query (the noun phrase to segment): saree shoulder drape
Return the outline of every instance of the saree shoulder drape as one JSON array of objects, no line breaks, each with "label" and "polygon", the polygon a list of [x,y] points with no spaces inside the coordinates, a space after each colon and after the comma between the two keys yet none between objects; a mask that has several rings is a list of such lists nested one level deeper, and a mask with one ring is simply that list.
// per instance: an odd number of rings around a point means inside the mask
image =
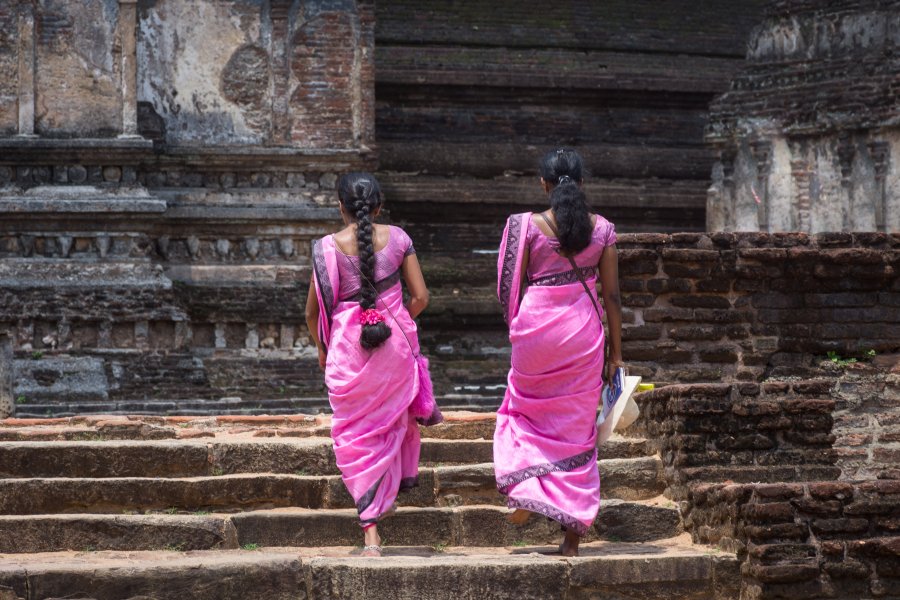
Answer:
[{"label": "saree shoulder drape", "polygon": [[399,491],[417,486],[420,437],[418,428],[408,409],[420,386],[414,353],[418,352],[417,328],[403,304],[399,270],[405,256],[415,252],[410,239],[402,229],[391,226],[388,245],[376,253],[374,283],[380,295],[376,307],[394,332],[383,345],[373,350],[365,350],[359,343],[361,329],[359,295],[361,285],[359,269],[353,263],[358,257],[345,255],[336,247],[332,235],[313,241],[313,279],[319,301],[319,335],[327,349],[325,380],[333,413],[332,435],[336,459],[343,481],[354,499],[362,526],[375,522],[393,506]]},{"label": "saree shoulder drape", "polygon": [[[510,215],[502,239],[498,262],[498,295],[508,325],[512,351],[507,391],[498,412],[494,441],[495,476],[499,491],[508,496],[508,506],[542,514],[583,535],[589,529],[599,509],[600,485],[596,451],[596,416],[601,386],[604,338],[602,324],[569,261],[556,253],[557,241],[544,235],[532,221],[530,213]],[[598,215],[590,245],[573,258],[592,292],[596,294],[597,265],[605,247],[615,243],[614,226]]]}]

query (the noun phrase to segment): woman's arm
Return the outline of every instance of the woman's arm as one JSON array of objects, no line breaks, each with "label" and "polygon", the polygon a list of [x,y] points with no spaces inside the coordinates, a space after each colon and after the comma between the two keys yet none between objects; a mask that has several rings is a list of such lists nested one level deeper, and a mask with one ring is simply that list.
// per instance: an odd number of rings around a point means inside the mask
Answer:
[{"label": "woman's arm", "polygon": [[616,368],[625,366],[622,359],[621,328],[622,319],[621,312],[621,302],[618,277],[617,250],[615,244],[605,247],[599,263],[599,270],[601,286],[601,290],[607,317],[609,338],[607,342],[609,349],[606,364],[606,380],[609,381]]},{"label": "woman's arm", "polygon": [[401,271],[403,278],[406,283],[410,296],[410,300],[406,307],[409,313],[411,318],[415,319],[427,306],[429,302],[429,295],[420,266],[415,253],[406,256],[402,262]]},{"label": "woman's arm", "polygon": [[327,356],[327,352],[323,346],[318,334],[319,304],[315,282],[311,278],[309,286],[309,291],[305,311],[306,320],[309,332],[318,350],[319,367],[324,369]]}]

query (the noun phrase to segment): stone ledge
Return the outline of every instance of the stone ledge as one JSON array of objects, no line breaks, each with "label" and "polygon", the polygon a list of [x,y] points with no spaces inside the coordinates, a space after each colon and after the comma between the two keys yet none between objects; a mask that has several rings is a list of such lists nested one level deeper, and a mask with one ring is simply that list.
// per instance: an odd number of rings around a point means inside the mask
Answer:
[{"label": "stone ledge", "polygon": [[4,558],[0,571],[0,590],[12,590],[12,598],[64,597],[74,590],[89,589],[96,600],[116,600],[142,594],[161,600],[243,600],[251,589],[253,596],[273,600],[319,599],[354,596],[364,582],[368,598],[397,598],[397,590],[403,590],[403,598],[430,600],[485,597],[486,592],[494,600],[547,600],[581,594],[595,595],[638,594],[645,600],[667,600],[675,597],[696,600],[733,600],[733,582],[739,578],[735,558],[676,545],[598,544],[584,544],[581,558],[568,559],[540,554],[554,552],[551,547],[502,548],[487,552],[468,548],[448,548],[441,552],[421,547],[388,547],[380,560],[354,558],[359,549],[336,547],[311,551],[277,548],[259,551],[131,552],[54,553]]}]

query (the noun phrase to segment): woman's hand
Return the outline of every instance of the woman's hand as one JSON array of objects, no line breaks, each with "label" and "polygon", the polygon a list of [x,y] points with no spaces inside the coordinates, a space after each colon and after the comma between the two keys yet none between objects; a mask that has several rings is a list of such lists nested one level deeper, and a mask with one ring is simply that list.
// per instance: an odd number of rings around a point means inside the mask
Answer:
[{"label": "woman's hand", "polygon": [[327,352],[323,348],[319,347],[318,350],[318,360],[320,369],[324,371],[326,366],[327,356]]},{"label": "woman's hand", "polygon": [[610,357],[607,361],[605,367],[606,375],[605,379],[607,383],[611,382],[613,377],[615,373],[617,368],[624,368],[627,376],[627,368],[624,362],[620,356],[616,357]]}]

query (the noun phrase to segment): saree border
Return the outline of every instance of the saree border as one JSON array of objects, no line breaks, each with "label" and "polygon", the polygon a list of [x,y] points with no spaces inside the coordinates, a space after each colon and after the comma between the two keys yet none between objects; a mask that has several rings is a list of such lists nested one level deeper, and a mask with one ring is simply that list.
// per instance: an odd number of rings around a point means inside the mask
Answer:
[{"label": "saree border", "polygon": [[318,284],[320,288],[323,303],[329,320],[331,319],[333,313],[334,303],[334,294],[332,284],[328,275],[323,245],[325,238],[314,240],[312,244],[313,262],[313,266]]},{"label": "saree border", "polygon": [[[400,282],[401,276],[401,270],[398,269],[379,281],[376,281],[374,286],[377,293],[380,294],[384,293]],[[361,289],[350,296],[339,298],[339,301],[343,302],[350,301],[357,302],[362,299]]]},{"label": "saree border", "polygon": [[559,523],[567,529],[572,529],[580,536],[584,536],[590,528],[590,525],[586,525],[571,515],[551,505],[536,500],[520,498],[509,498],[507,504],[509,508],[525,510],[545,516]]},{"label": "saree border", "polygon": [[521,235],[522,214],[514,214],[509,217],[506,245],[503,258],[498,297],[503,309],[504,320],[509,324],[509,307],[511,303],[510,295],[515,274],[516,266]]},{"label": "saree border", "polygon": [[[372,487],[364,494],[360,498],[356,503],[357,512],[360,515],[371,505],[384,478],[383,474]],[[361,522],[365,523],[370,520],[362,521]]]},{"label": "saree border", "polygon": [[569,471],[573,469],[587,464],[593,459],[595,462],[596,448],[592,448],[581,453],[556,461],[533,465],[496,478],[497,489],[502,494],[507,494],[510,487],[531,478],[545,475],[552,472]]},{"label": "saree border", "polygon": [[[574,268],[569,270],[539,277],[528,281],[528,284],[532,286],[550,286],[554,287],[581,282]],[[579,267],[583,280],[595,279],[598,275],[596,266],[588,266],[586,267]]]},{"label": "saree border", "polygon": [[414,476],[400,479],[399,492],[403,492],[408,491],[414,488],[419,486],[419,475]]}]

